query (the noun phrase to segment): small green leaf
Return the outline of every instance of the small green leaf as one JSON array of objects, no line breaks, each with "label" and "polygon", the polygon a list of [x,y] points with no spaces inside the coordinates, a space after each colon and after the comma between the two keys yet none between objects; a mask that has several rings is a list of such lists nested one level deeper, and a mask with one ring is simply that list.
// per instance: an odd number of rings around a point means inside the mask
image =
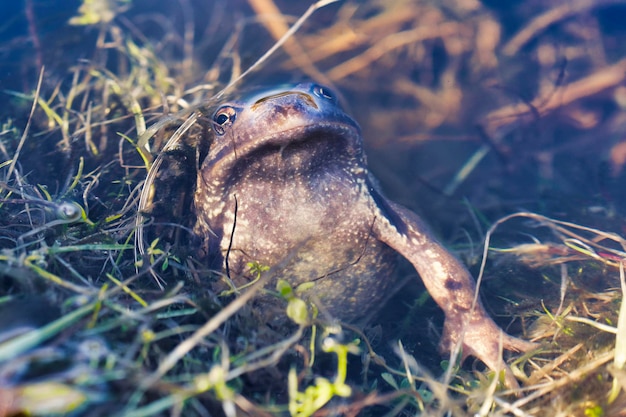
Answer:
[{"label": "small green leaf", "polygon": [[86,402],[87,398],[84,392],[71,386],[65,384],[54,382],[41,382],[32,384],[21,386],[16,399],[16,411],[20,411],[27,415],[60,414],[70,413]]},{"label": "small green leaf", "polygon": [[603,408],[599,405],[594,405],[596,406],[589,407],[584,410],[584,413],[586,417],[602,417],[604,416],[604,412]]},{"label": "small green leaf", "polygon": [[306,303],[302,299],[296,298],[292,298],[289,302],[287,308],[287,316],[297,324],[302,325],[306,325],[309,320],[309,316]]},{"label": "small green leaf", "polygon": [[281,279],[279,279],[277,283],[276,288],[280,295],[284,298],[288,300],[294,297],[292,288],[290,284],[285,280]]},{"label": "small green leaf", "polygon": [[386,373],[382,373],[381,376],[383,379],[385,381],[395,389],[398,390],[399,388],[392,374],[388,373],[384,372]]}]

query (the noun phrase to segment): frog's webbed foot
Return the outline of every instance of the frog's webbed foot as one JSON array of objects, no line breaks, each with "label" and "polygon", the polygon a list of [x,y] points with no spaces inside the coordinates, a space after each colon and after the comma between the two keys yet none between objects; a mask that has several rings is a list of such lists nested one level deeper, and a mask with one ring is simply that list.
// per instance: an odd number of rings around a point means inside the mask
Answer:
[{"label": "frog's webbed foot", "polygon": [[462,340],[461,350],[462,360],[469,356],[477,357],[491,369],[495,371],[505,371],[505,383],[510,388],[519,387],[511,371],[502,358],[502,351],[507,350],[521,352],[528,351],[538,346],[534,343],[510,336],[498,327],[486,314],[479,303],[469,319],[466,314],[451,317],[447,315],[444,325],[444,333],[439,347],[443,353],[449,353],[458,348],[459,341]]},{"label": "frog's webbed foot", "polygon": [[427,227],[417,215],[406,209],[381,197],[374,190],[374,199],[377,205],[378,216],[374,224],[373,231],[377,238],[391,247],[411,262],[418,272],[431,296],[444,311],[446,316],[442,347],[449,351],[462,339],[462,356],[474,355],[495,371],[507,370],[506,380],[508,385],[513,387],[518,385],[502,359],[501,350],[525,351],[534,348],[534,344],[506,335],[489,317],[479,300],[475,300],[476,287],[473,279],[463,264],[451,254],[432,236]]}]

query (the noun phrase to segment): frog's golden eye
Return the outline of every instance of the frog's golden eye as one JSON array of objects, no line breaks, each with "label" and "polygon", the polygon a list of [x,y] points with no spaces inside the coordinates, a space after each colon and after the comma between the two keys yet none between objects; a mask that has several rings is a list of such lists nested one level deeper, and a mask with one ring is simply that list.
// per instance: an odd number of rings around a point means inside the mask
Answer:
[{"label": "frog's golden eye", "polygon": [[312,89],[314,94],[319,97],[322,98],[335,102],[336,100],[336,96],[334,92],[330,89],[327,87],[319,85],[314,85]]},{"label": "frog's golden eye", "polygon": [[213,117],[214,125],[214,129],[219,135],[223,135],[225,131],[224,127],[232,125],[236,118],[237,112],[235,108],[228,106],[224,106],[216,111]]}]

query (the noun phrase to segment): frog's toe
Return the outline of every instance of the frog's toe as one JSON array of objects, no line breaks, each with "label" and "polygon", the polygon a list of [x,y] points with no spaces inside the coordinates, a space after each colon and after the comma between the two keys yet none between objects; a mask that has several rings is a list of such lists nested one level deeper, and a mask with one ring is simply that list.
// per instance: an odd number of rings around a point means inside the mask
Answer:
[{"label": "frog's toe", "polygon": [[513,351],[518,352],[526,352],[537,348],[539,345],[536,343],[531,342],[518,338],[505,334],[504,335],[504,349]]}]

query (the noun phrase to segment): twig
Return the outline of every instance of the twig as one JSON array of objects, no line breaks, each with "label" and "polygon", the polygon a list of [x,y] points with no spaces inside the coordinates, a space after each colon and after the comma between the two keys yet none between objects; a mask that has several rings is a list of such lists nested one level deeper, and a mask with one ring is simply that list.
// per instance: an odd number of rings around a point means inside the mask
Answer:
[{"label": "twig", "polygon": [[[622,59],[615,64],[600,70],[589,76],[564,86],[557,92],[551,91],[534,99],[529,103],[520,103],[500,108],[488,114],[484,119],[485,130],[489,136],[497,138],[497,132],[507,126],[520,123],[520,119],[533,120],[537,117],[544,117],[552,111],[572,103],[582,98],[591,96],[618,85],[626,78],[626,59]],[[536,108],[536,112],[531,110]]]},{"label": "twig", "polygon": [[547,11],[534,19],[511,39],[503,48],[503,53],[507,55],[514,55],[518,53],[520,49],[539,33],[555,23],[590,9],[613,4],[623,4],[625,0],[578,0],[573,2],[568,2]]},{"label": "twig", "polygon": [[263,63],[286,42],[316,10],[338,1],[339,0],[319,0],[319,1],[310,6],[307,10],[271,48],[252,65],[238,77],[230,82],[225,88],[216,95],[216,98],[221,97],[242,79],[255,70]]},{"label": "twig", "polygon": [[[279,9],[272,0],[248,0],[248,2],[258,15],[264,14],[277,16],[279,19],[263,20],[261,22],[266,28],[277,42],[280,42],[284,36],[290,32],[290,28],[286,24],[282,14]],[[291,58],[305,73],[313,78],[325,83],[329,82],[328,78],[316,68],[314,64],[299,44],[292,38],[293,32],[284,42],[284,49]],[[312,11],[338,0],[325,0],[315,4],[308,9],[315,7]],[[303,18],[301,17],[296,24]]]}]

